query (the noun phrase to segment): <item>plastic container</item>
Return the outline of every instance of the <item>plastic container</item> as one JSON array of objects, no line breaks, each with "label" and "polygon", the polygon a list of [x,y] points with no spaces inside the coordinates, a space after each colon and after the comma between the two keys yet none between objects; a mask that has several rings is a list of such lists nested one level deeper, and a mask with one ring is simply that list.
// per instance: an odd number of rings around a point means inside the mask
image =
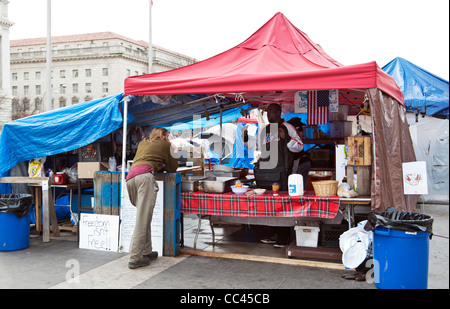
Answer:
[{"label": "plastic container", "polygon": [[320,229],[318,226],[295,226],[294,228],[296,232],[296,245],[302,247],[317,247],[318,245],[318,241]]},{"label": "plastic container", "polygon": [[292,196],[302,196],[304,193],[303,176],[300,174],[290,174],[288,178],[288,183],[289,195]]},{"label": "plastic container", "polygon": [[67,175],[65,173],[59,172],[54,175],[54,184],[59,185],[63,185],[67,183]]},{"label": "plastic container", "polygon": [[24,216],[19,218],[16,214],[0,212],[0,251],[13,251],[23,249],[29,247],[30,231],[30,213]]},{"label": "plastic container", "polygon": [[404,231],[378,226],[374,229],[373,239],[374,279],[376,287],[382,289],[426,289],[428,282],[428,271],[429,245],[430,233],[424,232],[412,232]]}]

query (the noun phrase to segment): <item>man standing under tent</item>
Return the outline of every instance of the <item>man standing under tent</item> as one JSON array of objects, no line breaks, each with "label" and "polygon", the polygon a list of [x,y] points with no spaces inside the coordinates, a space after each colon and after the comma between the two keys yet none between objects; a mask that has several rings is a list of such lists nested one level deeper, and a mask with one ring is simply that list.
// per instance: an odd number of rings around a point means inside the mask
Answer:
[{"label": "man standing under tent", "polygon": [[[261,151],[261,157],[255,165],[255,178],[258,186],[268,185],[262,181],[261,175],[268,173],[272,174],[279,173],[280,190],[287,191],[287,187],[288,177],[292,172],[294,160],[294,154],[300,152],[303,148],[303,143],[294,126],[281,118],[281,114],[282,110],[280,105],[272,102],[267,108],[267,117],[270,124],[260,130],[260,135],[258,139],[258,147]],[[289,244],[290,227],[272,227],[272,235],[262,238],[260,242],[274,244],[275,247],[284,247]],[[276,127],[278,130],[278,136],[272,132]],[[269,164],[273,166],[276,163],[275,167],[271,169],[266,168]],[[270,149],[271,145],[276,145],[275,149]]]}]

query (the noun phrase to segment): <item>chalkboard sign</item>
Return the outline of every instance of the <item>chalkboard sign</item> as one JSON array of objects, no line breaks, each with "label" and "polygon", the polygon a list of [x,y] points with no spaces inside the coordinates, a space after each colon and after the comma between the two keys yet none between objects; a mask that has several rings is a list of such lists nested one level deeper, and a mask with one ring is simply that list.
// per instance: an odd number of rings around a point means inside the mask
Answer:
[{"label": "chalkboard sign", "polygon": [[119,216],[115,215],[106,215],[82,213],[80,223],[80,236],[79,247],[83,249],[87,249],[117,252],[118,248],[119,232]]},{"label": "chalkboard sign", "polygon": [[[124,183],[124,195],[122,199],[120,233],[120,243],[119,252],[129,252],[129,248],[133,233],[136,220],[136,207],[131,204],[126,187],[126,183]],[[157,181],[159,189],[153,214],[151,228],[152,250],[158,252],[159,256],[163,256],[163,240],[164,200],[164,181]]]}]

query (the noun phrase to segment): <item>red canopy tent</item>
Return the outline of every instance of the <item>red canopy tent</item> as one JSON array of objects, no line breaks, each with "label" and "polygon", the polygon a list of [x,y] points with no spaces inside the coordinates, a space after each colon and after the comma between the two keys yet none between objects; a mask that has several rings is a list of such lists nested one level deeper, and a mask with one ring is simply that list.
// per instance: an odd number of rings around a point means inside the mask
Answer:
[{"label": "red canopy tent", "polygon": [[125,80],[125,95],[150,95],[208,93],[241,93],[247,101],[263,97],[266,101],[276,100],[284,102],[292,102],[293,96],[290,91],[328,89],[339,89],[343,96],[340,101],[361,105],[362,101],[361,94],[355,94],[354,89],[378,88],[403,104],[403,95],[393,78],[380,69],[376,62],[347,66],[341,64],[326,54],[320,46],[311,41],[307,35],[296,27],[281,13],[277,14],[246,40],[240,44],[218,55],[197,63],[170,71],[139,76],[130,77]]},{"label": "red canopy tent", "polygon": [[295,90],[339,89],[339,104],[348,104],[351,108],[348,114],[354,114],[359,111],[365,97],[369,99],[373,123],[373,140],[374,148],[372,176],[372,210],[383,210],[394,205],[398,210],[413,211],[418,196],[407,196],[403,194],[402,162],[416,161],[405,115],[403,94],[393,78],[380,69],[375,62],[346,66],[342,65],[325,53],[321,47],[310,40],[308,36],[297,28],[281,13],[277,13],[255,33],[239,45],[208,59],[188,66],[164,72],[130,77],[125,80],[125,95],[219,94],[233,98],[237,94],[248,102],[257,103],[277,102],[282,103],[293,103]]}]

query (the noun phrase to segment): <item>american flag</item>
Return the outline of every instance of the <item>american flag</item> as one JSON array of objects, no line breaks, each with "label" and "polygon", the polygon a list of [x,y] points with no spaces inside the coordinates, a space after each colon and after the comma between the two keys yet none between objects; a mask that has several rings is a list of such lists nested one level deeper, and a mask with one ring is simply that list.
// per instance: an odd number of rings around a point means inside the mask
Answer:
[{"label": "american flag", "polygon": [[308,91],[307,102],[308,100],[307,117],[307,125],[328,124],[329,104],[329,90],[321,90],[315,91]]}]

